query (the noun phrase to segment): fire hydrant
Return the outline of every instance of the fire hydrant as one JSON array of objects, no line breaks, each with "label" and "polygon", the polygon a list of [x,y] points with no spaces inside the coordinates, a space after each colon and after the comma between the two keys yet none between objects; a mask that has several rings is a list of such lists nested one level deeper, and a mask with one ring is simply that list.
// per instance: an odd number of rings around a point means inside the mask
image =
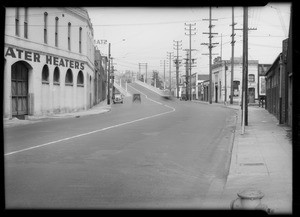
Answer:
[{"label": "fire hydrant", "polygon": [[267,205],[261,203],[261,199],[265,196],[264,195],[261,191],[253,189],[248,189],[236,194],[239,196],[231,202],[230,207],[233,210],[263,210],[270,214],[273,213],[273,210],[267,207]]}]

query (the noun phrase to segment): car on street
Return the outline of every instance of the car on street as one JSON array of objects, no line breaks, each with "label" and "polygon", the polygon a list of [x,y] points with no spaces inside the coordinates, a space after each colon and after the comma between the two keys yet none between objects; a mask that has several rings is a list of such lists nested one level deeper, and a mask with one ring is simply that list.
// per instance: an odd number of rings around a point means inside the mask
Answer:
[{"label": "car on street", "polygon": [[117,94],[115,94],[113,100],[114,105],[116,103],[123,103],[123,95],[119,93]]}]

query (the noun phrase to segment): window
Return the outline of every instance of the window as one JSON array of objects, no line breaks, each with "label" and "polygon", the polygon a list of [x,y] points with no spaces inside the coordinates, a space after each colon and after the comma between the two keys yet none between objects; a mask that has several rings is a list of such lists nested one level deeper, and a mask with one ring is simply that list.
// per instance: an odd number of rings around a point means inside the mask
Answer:
[{"label": "window", "polygon": [[68,23],[68,50],[71,50],[71,37],[70,39],[71,35],[71,23]]},{"label": "window", "polygon": [[44,43],[47,44],[47,22],[48,14],[46,11],[44,14]]},{"label": "window", "polygon": [[84,79],[82,71],[79,71],[77,78],[77,86],[82,86],[83,88],[84,84]]},{"label": "window", "polygon": [[72,87],[73,83],[73,77],[72,70],[70,69],[68,69],[66,74],[65,81],[66,86],[67,85],[71,85]]},{"label": "window", "polygon": [[83,52],[82,51],[82,42],[81,44],[82,38],[82,29],[80,26],[79,31],[79,53]]},{"label": "window", "polygon": [[28,8],[25,8],[24,15],[24,38],[28,38]]},{"label": "window", "polygon": [[47,65],[44,65],[42,72],[42,83],[45,84],[49,84],[49,70]]},{"label": "window", "polygon": [[58,47],[58,25],[59,19],[57,16],[55,19],[55,46]]},{"label": "window", "polygon": [[255,82],[255,75],[253,74],[249,74],[248,78],[248,82]]},{"label": "window", "polygon": [[57,66],[54,71],[53,78],[53,82],[54,84],[59,85],[60,83],[60,74],[59,69]]},{"label": "window", "polygon": [[15,35],[18,36],[19,36],[19,8],[16,8],[15,24]]}]

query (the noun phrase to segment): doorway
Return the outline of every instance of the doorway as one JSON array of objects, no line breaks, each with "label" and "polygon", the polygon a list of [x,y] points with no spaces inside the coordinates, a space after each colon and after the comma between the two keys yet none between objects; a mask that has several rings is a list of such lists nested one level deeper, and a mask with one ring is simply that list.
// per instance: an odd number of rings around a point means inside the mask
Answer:
[{"label": "doorway", "polygon": [[255,88],[249,88],[248,91],[248,103],[255,103]]},{"label": "doorway", "polygon": [[13,64],[11,68],[11,87],[12,107],[12,116],[21,119],[25,119],[25,115],[28,115],[28,69],[22,62],[18,62],[14,64]]},{"label": "doorway", "polygon": [[218,86],[216,83],[215,88],[215,103],[218,103]]}]

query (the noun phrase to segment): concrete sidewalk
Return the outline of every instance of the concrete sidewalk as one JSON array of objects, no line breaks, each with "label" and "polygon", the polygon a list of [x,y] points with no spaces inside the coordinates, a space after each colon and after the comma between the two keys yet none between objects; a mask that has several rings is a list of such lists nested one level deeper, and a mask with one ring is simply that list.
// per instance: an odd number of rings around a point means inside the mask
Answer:
[{"label": "concrete sidewalk", "polygon": [[111,110],[111,105],[107,105],[107,101],[105,100],[96,105],[89,109],[88,110],[75,112],[70,113],[52,114],[40,116],[28,116],[28,120],[22,120],[15,118],[9,119],[7,118],[3,118],[3,124],[4,128],[8,127],[12,127],[22,125],[31,124],[43,121],[60,118],[75,118],[77,117],[103,113],[108,112]]},{"label": "concrete sidewalk", "polygon": [[229,173],[226,183],[221,195],[218,196],[218,201],[214,204],[215,208],[230,209],[230,203],[238,197],[236,193],[249,189],[253,189],[261,191],[265,196],[260,201],[274,212],[274,214],[292,214],[292,154],[291,129],[282,125],[278,125],[277,119],[265,109],[257,106],[248,106],[248,126],[245,127],[245,133],[242,135],[241,120],[241,111],[239,106],[235,105],[228,105],[225,107],[238,109],[238,114]]}]

